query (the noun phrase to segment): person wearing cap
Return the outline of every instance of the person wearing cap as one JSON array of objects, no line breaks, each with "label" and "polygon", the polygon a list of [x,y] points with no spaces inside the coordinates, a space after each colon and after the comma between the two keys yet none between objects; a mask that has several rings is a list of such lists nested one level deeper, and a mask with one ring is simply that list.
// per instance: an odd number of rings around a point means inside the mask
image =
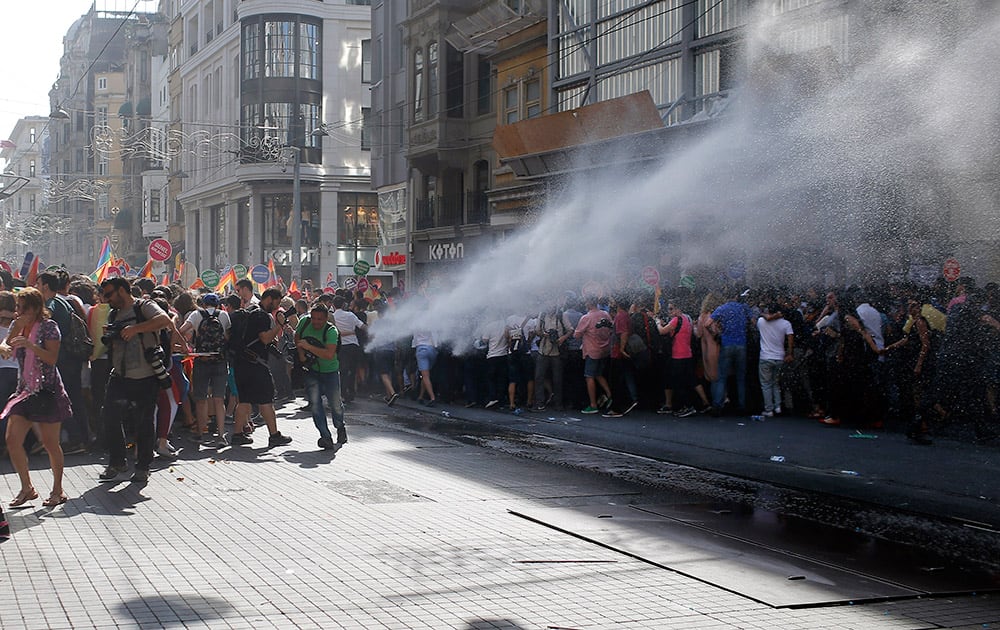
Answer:
[{"label": "person wearing cap", "polygon": [[[226,416],[224,401],[228,378],[228,363],[223,348],[219,348],[215,356],[199,356],[195,358],[192,374],[191,398],[195,401],[195,407],[198,436],[205,436],[208,427],[209,405],[214,412],[218,434],[214,446],[222,448],[228,445],[225,433],[225,420]],[[208,293],[201,297],[202,308],[196,309],[190,313],[179,331],[192,345],[196,351],[215,351],[204,346],[209,337],[207,329],[203,335],[202,326],[215,324],[208,323],[213,319],[217,320],[223,332],[223,342],[228,339],[231,323],[229,315],[221,306],[221,300],[216,293]]]},{"label": "person wearing cap", "polygon": [[[336,326],[330,323],[329,309],[323,302],[317,302],[311,308],[308,318],[301,318],[294,335],[299,362],[308,367],[304,379],[306,393],[315,426],[321,435],[316,445],[326,450],[335,449],[348,441],[344,419],[344,408],[341,393],[340,364],[338,353],[338,342],[340,334]],[[323,399],[324,395],[330,405],[333,423],[337,430],[337,442],[334,444],[327,421]]]}]

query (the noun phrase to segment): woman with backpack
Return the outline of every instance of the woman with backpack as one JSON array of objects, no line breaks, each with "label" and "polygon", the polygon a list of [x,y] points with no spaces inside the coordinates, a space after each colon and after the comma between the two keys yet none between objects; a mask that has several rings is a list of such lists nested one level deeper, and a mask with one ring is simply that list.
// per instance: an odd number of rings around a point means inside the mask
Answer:
[{"label": "woman with backpack", "polygon": [[675,409],[673,415],[683,418],[693,416],[696,412],[692,404],[695,381],[695,374],[692,344],[694,338],[694,324],[692,318],[684,312],[675,301],[669,301],[667,307],[667,321],[657,325],[659,334],[672,339],[669,383],[664,392],[666,406],[659,411],[663,413],[667,413],[672,405]]}]

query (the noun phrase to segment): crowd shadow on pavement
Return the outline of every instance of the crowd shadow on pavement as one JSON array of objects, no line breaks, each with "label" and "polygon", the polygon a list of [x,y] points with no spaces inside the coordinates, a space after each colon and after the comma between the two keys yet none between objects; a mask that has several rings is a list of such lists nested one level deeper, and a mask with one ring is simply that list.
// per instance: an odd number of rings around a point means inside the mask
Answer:
[{"label": "crowd shadow on pavement", "polygon": [[225,618],[234,608],[229,602],[223,599],[191,594],[189,595],[158,595],[128,599],[121,602],[115,607],[120,617],[131,617],[139,627],[184,627],[194,623],[209,623]]},{"label": "crowd shadow on pavement", "polygon": [[508,619],[483,619],[466,623],[460,627],[461,630],[485,630],[490,629],[519,630],[523,630],[524,627],[515,622]]}]

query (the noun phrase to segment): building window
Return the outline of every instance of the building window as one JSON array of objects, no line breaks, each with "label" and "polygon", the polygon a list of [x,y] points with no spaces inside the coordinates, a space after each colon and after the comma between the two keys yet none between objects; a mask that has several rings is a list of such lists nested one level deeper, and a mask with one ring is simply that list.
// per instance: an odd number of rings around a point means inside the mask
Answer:
[{"label": "building window", "polygon": [[29,161],[29,172],[28,176],[32,178],[36,176],[36,161],[33,159]]},{"label": "building window", "polygon": [[524,83],[524,110],[525,118],[532,118],[540,116],[541,112],[541,88],[540,81],[536,79]]},{"label": "building window", "polygon": [[477,111],[479,115],[489,114],[492,110],[492,71],[490,61],[483,57],[479,57],[477,67]]},{"label": "building window", "polygon": [[95,124],[99,126],[107,126],[108,120],[108,108],[105,106],[98,106],[96,109]]},{"label": "building window", "polygon": [[414,73],[413,116],[414,122],[420,122],[424,120],[423,102],[423,54],[422,50],[418,49],[414,53]]},{"label": "building window", "polygon": [[[291,246],[293,225],[291,220],[293,195],[289,194],[262,195],[262,203],[264,218],[264,250],[285,249]],[[303,247],[316,247],[319,243],[319,193],[301,193],[301,242]]]},{"label": "building window", "polygon": [[150,198],[150,214],[149,218],[150,222],[161,222],[161,199],[159,190],[152,190]]},{"label": "building window", "polygon": [[339,244],[354,247],[375,247],[379,245],[378,231],[379,227],[377,193],[348,193],[340,192],[338,196],[338,220]]},{"label": "building window", "polygon": [[361,42],[361,61],[362,83],[368,84],[372,82],[372,40],[368,39],[363,39]]},{"label": "building window", "polygon": [[[102,158],[98,163],[98,175],[104,176],[108,174],[108,167],[109,165],[107,159],[102,157]],[[67,170],[68,173],[68,167]]]},{"label": "building window", "polygon": [[361,150],[371,150],[371,135],[372,131],[371,118],[371,108],[362,108],[361,140]]},{"label": "building window", "polygon": [[29,133],[29,142],[33,145],[36,141],[36,127],[31,127]]},{"label": "building window", "polygon": [[503,111],[504,119],[504,124],[513,124],[519,120],[519,108],[518,85],[507,88],[503,92],[503,99],[504,107]]},{"label": "building window", "polygon": [[265,77],[295,77],[294,22],[286,21],[267,21],[264,25],[264,49],[265,53],[263,73]]},{"label": "building window", "polygon": [[428,119],[434,119],[437,115],[437,105],[440,99],[439,90],[439,59],[438,52],[439,48],[437,42],[432,42],[428,48],[428,58],[427,83],[428,87],[427,106]]},{"label": "building window", "polygon": [[33,192],[29,198],[29,211],[33,213],[35,212],[36,208],[36,196]]},{"label": "building window", "polygon": [[257,21],[243,26],[243,79],[245,80],[257,78],[259,75],[260,59],[260,25]]},{"label": "building window", "polygon": [[212,223],[211,236],[211,241],[210,245],[212,260],[219,264],[223,262],[227,259],[226,252],[227,245],[226,232],[226,209],[225,204],[218,204],[210,208],[210,219]]},{"label": "building window", "polygon": [[316,104],[301,104],[296,115],[295,104],[287,102],[272,102],[261,105],[251,104],[243,106],[244,127],[247,131],[247,142],[252,146],[256,142],[253,138],[262,134],[266,136],[276,138],[279,144],[309,148],[319,148],[321,144],[321,136],[315,132],[320,128],[321,114],[320,106]]},{"label": "building window", "polygon": [[319,26],[315,24],[302,22],[299,28],[299,77],[307,79],[320,80],[320,43]]},{"label": "building window", "polygon": [[109,218],[109,198],[108,193],[99,193],[97,200],[97,218],[100,220],[105,220]]},{"label": "building window", "polygon": [[98,77],[97,80],[97,90],[107,90],[107,77]]}]

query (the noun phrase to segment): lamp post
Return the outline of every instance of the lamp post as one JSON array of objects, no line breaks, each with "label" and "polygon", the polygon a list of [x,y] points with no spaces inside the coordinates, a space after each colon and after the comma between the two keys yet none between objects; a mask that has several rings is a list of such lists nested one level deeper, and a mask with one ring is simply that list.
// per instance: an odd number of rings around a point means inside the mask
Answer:
[{"label": "lamp post", "polygon": [[301,205],[301,178],[300,174],[301,156],[301,147],[293,146],[291,149],[294,155],[293,176],[293,222],[292,243],[291,280],[301,287],[302,280],[301,275],[301,232],[302,228]]}]

